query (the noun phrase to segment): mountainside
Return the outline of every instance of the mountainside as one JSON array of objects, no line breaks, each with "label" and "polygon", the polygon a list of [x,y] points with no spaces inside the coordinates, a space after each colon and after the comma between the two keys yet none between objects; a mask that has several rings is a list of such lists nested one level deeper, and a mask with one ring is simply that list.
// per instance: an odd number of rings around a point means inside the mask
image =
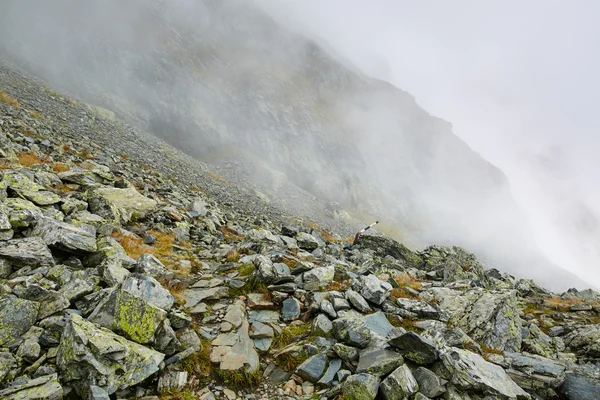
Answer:
[{"label": "mountainside", "polygon": [[[285,215],[274,204],[256,200],[256,194],[239,188],[161,140],[124,124],[110,112],[56,92],[0,63],[0,398],[9,400],[114,399],[177,400],[325,399],[348,400],[403,399],[542,399],[597,400],[600,396],[600,294],[591,290],[555,294],[530,281],[486,268],[474,255],[459,247],[431,246],[417,253],[388,237],[370,233],[354,244],[318,226]],[[322,217],[340,229],[351,229],[334,218]],[[311,207],[323,207],[314,199]]]},{"label": "mountainside", "polygon": [[505,176],[453,134],[450,124],[425,112],[410,95],[386,83],[369,78],[305,38],[292,34],[264,14],[254,3],[240,0],[183,2],[152,1],[110,2],[69,2],[37,4],[35,14],[22,2],[8,1],[0,18],[0,50],[4,57],[43,76],[49,82],[92,103],[102,105],[193,156],[223,168],[225,176],[258,191],[264,200],[297,203],[295,187],[330,202],[340,218],[349,215],[363,220],[380,219],[384,230],[418,248],[433,243],[465,245],[500,269],[535,279],[558,290],[583,283],[544,258],[536,247],[525,218],[512,199]]}]

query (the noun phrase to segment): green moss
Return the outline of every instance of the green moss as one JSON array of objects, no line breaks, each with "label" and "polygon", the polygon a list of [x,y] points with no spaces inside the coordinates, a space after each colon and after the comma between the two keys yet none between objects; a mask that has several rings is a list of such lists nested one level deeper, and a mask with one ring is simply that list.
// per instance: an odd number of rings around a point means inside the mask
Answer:
[{"label": "green moss", "polygon": [[236,389],[244,389],[253,388],[259,385],[262,379],[262,371],[258,370],[256,372],[250,373],[240,370],[220,370],[220,369],[216,371],[216,374],[225,386]]},{"label": "green moss", "polygon": [[269,301],[271,294],[266,285],[263,281],[253,276],[248,278],[244,286],[240,288],[230,288],[229,291],[231,297],[236,297],[250,293],[262,293],[266,295]]},{"label": "green moss", "polygon": [[247,276],[251,275],[254,270],[255,270],[255,266],[252,264],[244,264],[239,267],[238,268],[238,272],[239,276],[244,277],[242,276]]}]

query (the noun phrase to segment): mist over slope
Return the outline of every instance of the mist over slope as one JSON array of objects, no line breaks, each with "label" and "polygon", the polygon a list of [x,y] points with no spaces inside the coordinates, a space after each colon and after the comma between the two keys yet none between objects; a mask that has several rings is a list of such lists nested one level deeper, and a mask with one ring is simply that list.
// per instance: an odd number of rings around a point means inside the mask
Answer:
[{"label": "mist over slope", "polygon": [[[192,155],[216,163],[249,155],[264,161],[295,184],[359,217],[384,219],[399,238],[416,246],[432,243],[461,245],[474,251],[489,264],[521,276],[530,277],[551,288],[562,289],[575,285],[584,287],[577,278],[544,259],[536,247],[526,218],[513,201],[505,175],[454,135],[450,123],[426,113],[409,94],[389,84],[368,77],[308,39],[292,33],[273,21],[251,2],[236,0],[171,1],[66,1],[55,2],[5,1],[0,19],[0,49],[2,56],[42,76],[54,85],[110,109],[145,128]],[[284,196],[275,183],[267,195]],[[247,179],[260,179],[249,172]]]}]

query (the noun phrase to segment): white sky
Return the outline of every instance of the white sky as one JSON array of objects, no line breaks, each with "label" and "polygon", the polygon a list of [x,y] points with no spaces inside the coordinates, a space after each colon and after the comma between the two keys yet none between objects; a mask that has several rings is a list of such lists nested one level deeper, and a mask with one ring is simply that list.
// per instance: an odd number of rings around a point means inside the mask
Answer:
[{"label": "white sky", "polygon": [[[431,0],[256,0],[275,16],[299,32],[319,37],[368,74],[386,80],[411,93],[428,112],[451,122],[457,135],[508,175],[514,196],[527,213],[535,231],[538,244],[553,261],[577,274],[595,286],[600,288],[600,226],[596,225],[600,214],[600,109],[600,2],[592,0],[561,1],[551,0],[457,0],[453,1]],[[582,205],[586,206],[587,214],[580,213]],[[588,225],[582,234],[581,224]]]}]

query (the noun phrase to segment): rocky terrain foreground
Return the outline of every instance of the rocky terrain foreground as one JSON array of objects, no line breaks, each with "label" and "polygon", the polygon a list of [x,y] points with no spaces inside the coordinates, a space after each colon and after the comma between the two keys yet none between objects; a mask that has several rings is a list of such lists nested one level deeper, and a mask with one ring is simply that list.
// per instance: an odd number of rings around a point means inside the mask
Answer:
[{"label": "rocky terrain foreground", "polygon": [[[130,134],[127,148],[104,111],[88,107],[52,92],[52,103],[32,100],[33,87],[19,80],[0,90],[0,399],[342,399],[346,400],[399,399],[543,399],[600,400],[600,295],[590,290],[554,294],[531,282],[483,266],[472,254],[460,248],[431,246],[418,253],[385,236],[367,235],[357,246],[318,226],[251,211],[252,200],[217,193],[201,184],[220,178],[192,165],[167,147],[154,150],[156,158],[132,162],[148,145],[141,135]],[[200,177],[198,187],[161,172],[179,164]],[[163,152],[171,152],[173,165],[160,164]]]}]

